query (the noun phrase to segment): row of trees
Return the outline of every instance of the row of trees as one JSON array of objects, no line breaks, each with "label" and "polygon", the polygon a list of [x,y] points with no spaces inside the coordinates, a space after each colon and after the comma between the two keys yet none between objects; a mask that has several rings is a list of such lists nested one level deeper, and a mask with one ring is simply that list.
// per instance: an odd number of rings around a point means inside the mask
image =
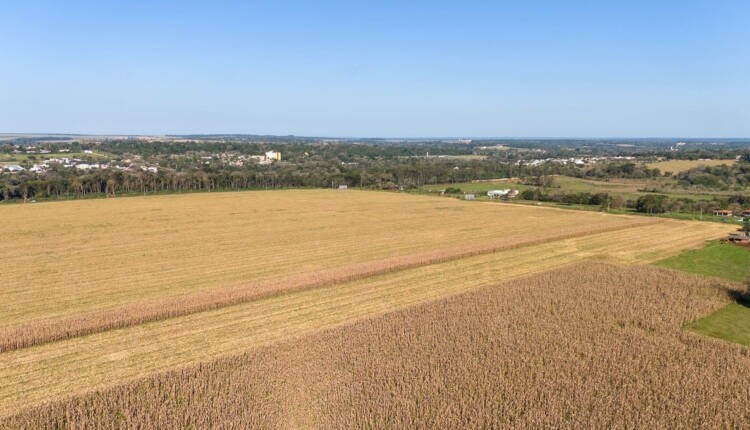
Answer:
[{"label": "row of trees", "polygon": [[527,167],[495,163],[488,161],[450,161],[439,159],[412,158],[404,160],[387,160],[365,161],[352,165],[323,160],[310,160],[304,163],[289,163],[283,162],[268,166],[250,165],[244,167],[195,165],[185,165],[178,168],[162,168],[156,173],[141,171],[123,171],[114,169],[83,171],[58,167],[39,174],[28,172],[9,174],[0,174],[0,200],[59,199],[98,195],[117,196],[123,194],[148,194],[152,193],[276,188],[327,188],[344,184],[355,187],[379,189],[413,188],[428,184],[463,182],[478,178],[484,178],[548,174],[549,167]]}]

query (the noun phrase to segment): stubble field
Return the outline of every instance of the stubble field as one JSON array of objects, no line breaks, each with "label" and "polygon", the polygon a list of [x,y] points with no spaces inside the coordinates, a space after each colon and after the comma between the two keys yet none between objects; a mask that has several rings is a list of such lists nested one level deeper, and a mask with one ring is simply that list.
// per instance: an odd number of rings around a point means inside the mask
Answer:
[{"label": "stubble field", "polygon": [[[727,226],[487,203],[477,203],[421,196],[349,191],[289,191],[98,200],[0,208],[0,216],[10,224],[10,263],[0,268],[0,386],[0,417],[6,417],[66,399],[88,399],[87,393],[140,382],[176,368],[183,369],[286,341],[304,340],[322,331],[370,318],[386,318],[395,311],[581,261],[594,260],[624,263],[648,263],[698,246],[727,232]],[[41,409],[51,421],[58,409]],[[76,413],[69,402],[65,414]]]}]

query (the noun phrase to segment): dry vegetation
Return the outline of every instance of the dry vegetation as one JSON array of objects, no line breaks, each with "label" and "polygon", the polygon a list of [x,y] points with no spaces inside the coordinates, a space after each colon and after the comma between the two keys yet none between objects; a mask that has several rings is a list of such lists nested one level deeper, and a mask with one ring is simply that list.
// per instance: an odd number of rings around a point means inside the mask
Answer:
[{"label": "dry vegetation", "polygon": [[[385,193],[323,191],[319,190],[151,197],[2,207],[2,217],[13,225],[4,244],[10,258],[0,272],[0,418],[53,401],[53,406],[39,408],[39,422],[25,413],[6,420],[4,425],[51,426],[64,416],[74,428],[94,426],[179,427],[193,419],[196,428],[240,426],[242,417],[264,419],[280,427],[306,426],[314,417],[334,420],[313,423],[315,427],[338,427],[342,393],[310,382],[308,371],[322,378],[333,378],[320,352],[299,339],[314,336],[324,345],[340,325],[368,318],[386,322],[390,312],[581,261],[600,260],[623,263],[653,262],[727,233],[727,225],[611,215]],[[365,427],[407,424],[396,415],[382,422],[373,403],[347,405]],[[236,423],[204,410],[241,407],[237,401],[253,410],[237,413]],[[244,380],[222,381],[222,372],[235,370],[246,378],[257,378],[257,383],[225,389]],[[496,291],[518,291],[542,284],[532,278],[519,284],[505,284]],[[194,396],[174,385],[194,373]],[[196,370],[196,362],[212,362],[248,350],[248,357],[221,361]],[[297,396],[331,398],[330,403],[301,402]],[[167,400],[147,405],[138,393]],[[597,265],[583,267],[617,272],[625,269]],[[170,407],[172,400],[191,409],[189,413]],[[281,379],[291,378],[280,392],[273,386]],[[186,369],[166,376],[150,376],[175,369]],[[314,360],[304,364],[299,358],[309,353]],[[218,393],[207,390],[216,380]],[[249,361],[262,361],[253,371]],[[365,390],[369,381],[354,383]],[[393,316],[396,321],[414,310]],[[557,274],[571,276],[574,268]],[[89,393],[104,389],[103,397]],[[342,355],[330,360],[350,360]]]},{"label": "dry vegetation", "polygon": [[646,164],[650,169],[657,168],[662,172],[667,172],[678,173],[689,170],[696,167],[703,166],[710,166],[729,165],[733,164],[737,161],[733,159],[720,159],[716,160],[670,160]]},{"label": "dry vegetation", "polygon": [[742,428],[750,421],[750,377],[748,349],[695,335],[682,329],[683,325],[727,304],[727,289],[733,286],[695,275],[681,274],[666,269],[582,263],[459,295],[252,350],[244,354],[157,374],[113,388],[33,408],[1,420],[0,428],[400,428]]},{"label": "dry vegetation", "polygon": [[[261,345],[419,303],[494,284],[500,281],[587,259],[603,259],[628,263],[653,261],[687,248],[700,246],[705,237],[716,233],[717,224],[664,221],[653,225],[538,244],[403,270],[318,288],[307,289],[280,296],[135,326],[0,354],[0,414],[59,397],[134,379],[150,373],[242,351]],[[673,239],[666,242],[665,235]]]},{"label": "dry vegetation", "polygon": [[0,327],[47,318],[56,318],[105,310],[232,287],[244,288],[259,283],[286,283],[289,277],[314,278],[331,271],[386,259],[393,261],[439,250],[462,249],[535,240],[541,235],[567,234],[640,223],[643,219],[496,205],[488,206],[422,196],[350,191],[289,191],[228,193],[80,201],[2,207],[1,217],[12,228],[3,233],[3,254],[11,257],[0,268],[0,277],[8,287],[0,289]]},{"label": "dry vegetation", "polygon": [[3,266],[0,276],[11,288],[0,289],[0,351],[216,308],[276,294],[350,280],[463,257],[602,232],[633,228],[659,222],[652,220],[499,205],[474,205],[451,200],[377,193],[312,191],[240,193],[74,202],[49,205],[8,207],[7,218],[17,227],[9,235],[9,255],[13,255],[12,264]]},{"label": "dry vegetation", "polygon": [[331,270],[289,276],[278,279],[265,280],[245,285],[235,285],[220,289],[126,305],[111,309],[66,317],[42,319],[0,328],[0,352],[112,329],[219,308],[275,295],[293,292],[298,290],[345,282],[391,272],[449,261],[526,246],[530,246],[606,232],[613,233],[623,230],[654,225],[654,221],[645,221],[638,223],[598,227],[576,226],[561,228],[544,236],[521,238],[514,237],[476,245],[453,248],[400,257],[394,257],[345,266]]}]

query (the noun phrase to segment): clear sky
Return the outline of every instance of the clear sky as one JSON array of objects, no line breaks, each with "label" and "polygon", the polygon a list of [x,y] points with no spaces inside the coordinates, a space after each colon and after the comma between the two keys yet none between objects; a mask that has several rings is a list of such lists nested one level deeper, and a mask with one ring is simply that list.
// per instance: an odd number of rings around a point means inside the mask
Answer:
[{"label": "clear sky", "polygon": [[288,135],[412,137],[750,137],[750,1],[631,0],[561,1],[267,1],[62,1],[4,0],[0,2],[0,132],[34,132],[116,134],[240,133]]}]

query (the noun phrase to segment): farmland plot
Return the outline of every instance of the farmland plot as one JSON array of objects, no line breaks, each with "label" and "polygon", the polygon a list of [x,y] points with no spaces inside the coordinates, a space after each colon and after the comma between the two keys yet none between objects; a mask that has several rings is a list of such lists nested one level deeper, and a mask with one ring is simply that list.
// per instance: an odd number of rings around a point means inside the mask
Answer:
[{"label": "farmland plot", "polygon": [[382,266],[438,250],[464,252],[469,248],[502,246],[506,244],[537,241],[542,237],[577,234],[643,223],[644,219],[505,206],[472,205],[454,200],[371,192],[310,190],[296,191],[229,193],[62,202],[33,205],[17,205],[0,208],[0,217],[8,228],[3,235],[4,255],[10,256],[0,269],[0,327],[36,320],[92,312],[234,287],[243,289],[288,283],[289,279],[333,278],[338,270],[382,260]]},{"label": "farmland plot", "polygon": [[131,383],[174,368],[183,368],[314,333],[512,279],[587,260],[638,263],[657,261],[726,234],[728,226],[519,206],[468,202],[422,196],[350,191],[344,192],[318,190],[151,197],[0,207],[0,216],[11,223],[8,262],[0,272],[0,418],[43,404]]},{"label": "farmland plot", "polygon": [[243,354],[150,376],[110,389],[40,406],[0,420],[0,428],[54,428],[62,425],[103,428],[154,427],[359,428],[733,428],[744,426],[750,418],[745,402],[750,394],[749,358],[743,348],[704,338],[681,329],[683,325],[726,304],[732,284],[658,268],[591,263],[582,263],[504,283],[252,350]]},{"label": "farmland plot", "polygon": [[[501,280],[514,278],[589,259],[636,263],[647,263],[687,248],[700,246],[706,237],[716,233],[714,224],[689,224],[668,220],[652,225],[542,243],[407,269],[323,287],[302,290],[283,295],[194,314],[52,343],[0,354],[0,374],[6,376],[0,386],[0,414],[52,398],[141,377],[150,373],[209,359],[213,359],[242,350],[412,305],[495,284]],[[665,235],[673,237],[671,241],[662,240]]]}]

